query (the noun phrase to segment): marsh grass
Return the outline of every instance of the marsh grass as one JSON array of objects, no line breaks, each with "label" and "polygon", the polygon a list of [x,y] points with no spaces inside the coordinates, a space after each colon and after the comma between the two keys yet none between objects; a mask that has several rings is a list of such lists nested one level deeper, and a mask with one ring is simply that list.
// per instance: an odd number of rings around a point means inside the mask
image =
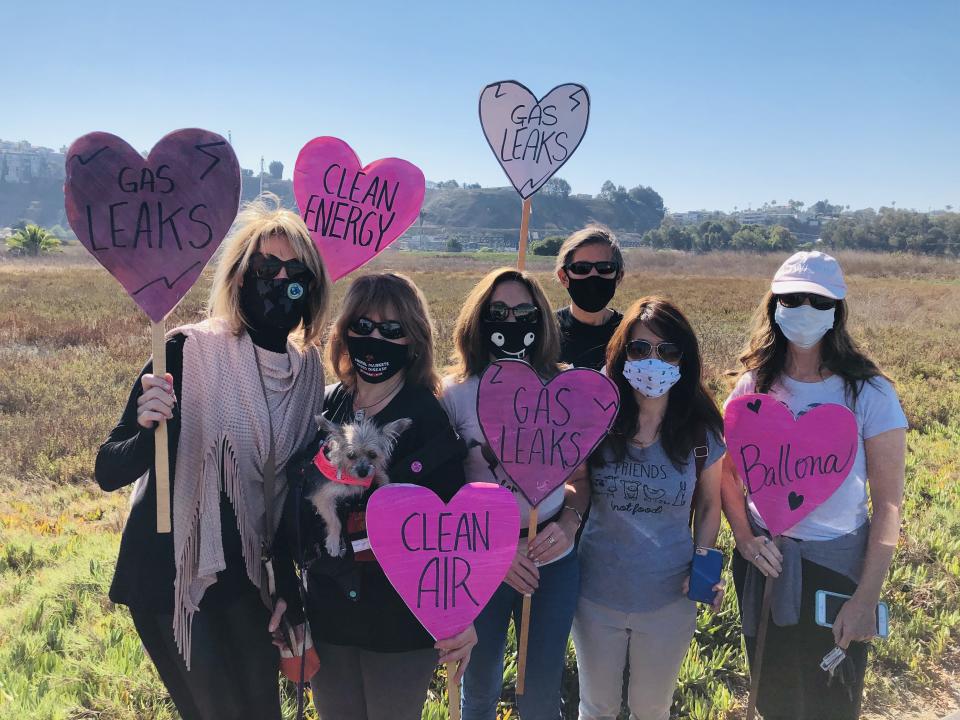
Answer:
[{"label": "marsh grass", "polygon": [[[102,494],[91,481],[95,451],[120,414],[132,381],[149,354],[147,320],[99,267],[69,249],[51,262],[0,261],[0,537],[0,718],[97,718],[115,720],[177,717],[124,611],[106,598],[126,509],[126,493]],[[897,384],[910,421],[905,520],[898,553],[884,595],[891,608],[891,639],[876,645],[868,681],[867,706],[897,708],[907,694],[937,689],[942,664],[958,657],[960,567],[960,268],[938,259],[860,254],[840,255],[850,278],[854,334]],[[779,259],[722,253],[699,256],[639,250],[627,254],[632,270],[613,304],[622,308],[645,293],[664,293],[686,310],[699,334],[712,387],[722,399],[751,314]],[[698,719],[726,717],[743,702],[746,676],[734,595],[730,592],[719,615],[700,614],[695,639],[681,669],[674,707],[676,716]],[[416,253],[392,253],[374,264],[406,272],[427,294],[437,328],[438,359],[448,358],[452,328],[466,292],[492,264],[509,260],[482,254],[430,257]],[[198,317],[210,278],[206,274],[166,324],[170,327]],[[515,644],[510,636],[499,717],[518,718],[514,708]],[[531,258],[531,266],[557,305],[566,301],[561,287],[551,280],[552,258]],[[442,671],[438,671],[423,718],[446,718]],[[570,646],[564,689],[568,717],[575,717],[577,692],[574,656]],[[284,685],[285,716],[293,717],[292,687]],[[727,554],[734,551],[726,529],[720,539]]]}]

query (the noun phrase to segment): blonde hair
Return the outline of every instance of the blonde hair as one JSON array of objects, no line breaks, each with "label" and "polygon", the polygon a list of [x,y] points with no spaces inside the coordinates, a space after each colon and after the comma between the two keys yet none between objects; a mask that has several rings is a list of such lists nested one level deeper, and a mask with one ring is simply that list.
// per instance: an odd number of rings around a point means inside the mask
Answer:
[{"label": "blonde hair", "polygon": [[612,252],[612,261],[617,262],[620,268],[617,277],[618,281],[624,274],[624,258],[618,240],[612,231],[604,226],[597,224],[591,224],[573,233],[563,242],[558,253],[555,269],[557,274],[571,261],[576,251],[582,247],[595,244],[608,246]]},{"label": "blonde hair", "polygon": [[365,314],[379,311],[382,316],[391,309],[402,324],[406,336],[411,341],[408,347],[409,358],[405,371],[405,383],[426,387],[437,396],[440,391],[440,379],[434,368],[433,324],[424,295],[408,277],[398,273],[385,272],[365,275],[354,280],[345,295],[339,315],[332,328],[327,345],[328,362],[341,382],[352,391],[356,388],[356,372],[351,362],[347,344],[349,326]]},{"label": "blonde hair", "polygon": [[527,361],[540,376],[550,378],[557,374],[561,369],[557,363],[560,352],[560,333],[556,317],[540,284],[533,276],[510,267],[503,267],[490,272],[471,290],[457,319],[453,336],[454,351],[450,371],[458,381],[462,381],[473,375],[480,375],[490,362],[490,353],[482,331],[482,321],[495,290],[501,283],[512,281],[521,283],[527,288],[541,316],[541,330],[531,355]]},{"label": "blonde hair", "polygon": [[221,246],[219,253],[207,307],[209,317],[223,319],[235,334],[240,335],[248,325],[240,307],[239,294],[240,281],[248,269],[251,256],[258,250],[262,242],[273,236],[283,237],[288,241],[295,256],[308,267],[315,277],[309,288],[307,307],[302,325],[302,344],[307,345],[318,345],[324,328],[324,320],[329,304],[331,285],[328,273],[303,221],[296,213],[281,207],[280,199],[274,193],[265,193],[246,205],[238,216],[231,233]]}]

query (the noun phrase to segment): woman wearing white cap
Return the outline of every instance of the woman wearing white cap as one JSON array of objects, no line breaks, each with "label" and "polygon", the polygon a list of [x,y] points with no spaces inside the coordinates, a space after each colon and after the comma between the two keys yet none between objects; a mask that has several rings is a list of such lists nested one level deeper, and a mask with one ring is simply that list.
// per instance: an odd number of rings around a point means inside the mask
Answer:
[{"label": "woman wearing white cap", "polygon": [[[846,285],[838,262],[821,252],[798,252],[781,265],[756,312],[750,340],[740,359],[743,371],[729,399],[753,392],[767,393],[781,401],[797,416],[822,403],[844,404],[855,413],[860,437],[858,452],[851,473],[831,497],[783,535],[777,548],[752,503],[745,502],[744,489],[729,458],[725,460],[722,488],[723,509],[733,531],[739,554],[734,556],[733,569],[748,653],[752,661],[765,578],[780,578],[773,589],[773,614],[768,630],[761,681],[757,708],[766,720],[843,719],[858,718],[867,658],[866,642],[876,634],[876,606],[898,540],[904,480],[906,420],[893,385],[857,346],[847,331]],[[852,597],[842,605],[831,630],[814,623],[815,595],[819,589]],[[848,657],[831,675],[819,668],[821,660],[835,645],[845,650]],[[868,513],[868,487],[872,513]]]}]

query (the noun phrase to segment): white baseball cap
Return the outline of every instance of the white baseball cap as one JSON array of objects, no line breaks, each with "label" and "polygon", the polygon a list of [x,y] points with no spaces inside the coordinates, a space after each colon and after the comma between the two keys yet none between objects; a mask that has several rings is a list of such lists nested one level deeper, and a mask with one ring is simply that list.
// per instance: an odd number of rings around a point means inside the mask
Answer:
[{"label": "white baseball cap", "polygon": [[802,251],[796,253],[786,260],[776,272],[771,285],[771,291],[775,294],[783,294],[799,292],[807,292],[825,296],[834,299],[844,299],[847,289],[842,270],[836,259],[829,255],[818,251]]}]

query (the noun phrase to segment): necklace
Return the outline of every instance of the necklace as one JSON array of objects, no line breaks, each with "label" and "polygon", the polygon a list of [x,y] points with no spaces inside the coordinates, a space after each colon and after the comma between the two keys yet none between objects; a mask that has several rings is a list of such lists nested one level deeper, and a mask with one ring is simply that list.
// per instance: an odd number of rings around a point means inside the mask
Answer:
[{"label": "necklace", "polygon": [[354,419],[358,422],[365,417],[365,411],[382,403],[390,399],[397,394],[404,384],[402,376],[396,386],[383,396],[374,402],[361,407],[354,407]]}]

